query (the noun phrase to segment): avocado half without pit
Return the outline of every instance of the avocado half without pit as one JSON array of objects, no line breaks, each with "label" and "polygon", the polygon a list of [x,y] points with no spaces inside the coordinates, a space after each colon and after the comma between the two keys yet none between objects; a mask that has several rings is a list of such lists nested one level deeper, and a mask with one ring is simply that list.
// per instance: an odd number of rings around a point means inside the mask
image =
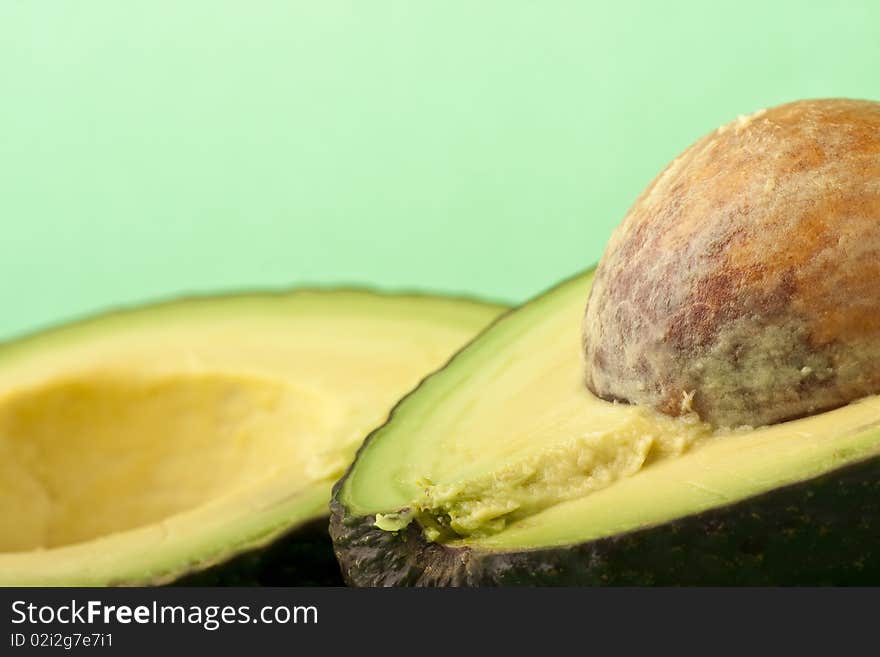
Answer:
[{"label": "avocado half without pit", "polygon": [[[326,531],[331,486],[348,465],[363,436],[385,419],[393,403],[497,316],[502,307],[463,300],[363,292],[302,290],[289,293],[244,295],[186,300],[107,315],[12,342],[0,347],[0,585],[96,585],[176,582],[296,584],[325,582],[340,576]],[[302,531],[315,542],[302,544]]]},{"label": "avocado half without pit", "polygon": [[597,269],[568,280],[498,321],[399,404],[385,425],[372,433],[334,492],[330,530],[345,579],[359,585],[619,584],[880,584],[880,104],[858,100],[799,101],[743,117],[706,135],[673,161],[643,192],[613,236]]}]

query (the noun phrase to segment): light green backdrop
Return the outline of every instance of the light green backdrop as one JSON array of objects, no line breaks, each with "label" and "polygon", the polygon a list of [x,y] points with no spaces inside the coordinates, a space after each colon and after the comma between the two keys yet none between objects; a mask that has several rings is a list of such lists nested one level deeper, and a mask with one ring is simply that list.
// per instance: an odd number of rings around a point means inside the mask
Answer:
[{"label": "light green backdrop", "polygon": [[478,294],[517,302],[599,258],[605,239],[640,190],[667,161],[697,137],[735,115],[799,97],[850,96],[880,99],[880,1],[737,2],[385,1],[345,2],[0,0],[0,338],[115,305],[194,292],[307,283],[354,283]]}]

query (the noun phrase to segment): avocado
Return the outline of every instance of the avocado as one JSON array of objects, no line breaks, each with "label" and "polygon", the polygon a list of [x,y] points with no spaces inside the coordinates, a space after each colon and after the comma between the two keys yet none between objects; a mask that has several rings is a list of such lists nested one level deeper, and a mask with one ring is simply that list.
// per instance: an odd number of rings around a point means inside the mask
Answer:
[{"label": "avocado", "polygon": [[341,584],[326,529],[330,488],[349,463],[364,435],[384,420],[393,403],[503,311],[502,306],[461,299],[350,290],[304,290],[193,298],[116,312],[24,337],[0,347],[0,585],[221,584]]},{"label": "avocado", "polygon": [[880,240],[880,103],[834,99],[796,102],[742,117],[705,137],[673,161],[643,192],[612,237],[597,270],[578,275],[500,319],[397,405],[387,423],[370,434],[344,478],[335,486],[331,506],[331,534],[345,580],[354,585],[588,585],[880,584]]}]

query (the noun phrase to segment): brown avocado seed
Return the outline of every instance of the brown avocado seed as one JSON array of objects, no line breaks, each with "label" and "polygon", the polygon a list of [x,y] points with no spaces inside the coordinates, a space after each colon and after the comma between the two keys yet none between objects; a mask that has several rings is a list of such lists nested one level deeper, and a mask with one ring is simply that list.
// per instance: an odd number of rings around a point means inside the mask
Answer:
[{"label": "brown avocado seed", "polygon": [[880,102],[831,99],[798,101],[742,117],[710,133],[682,153],[644,190],[612,237],[597,270],[584,320],[583,335],[587,387],[599,397],[650,406],[673,416],[691,408],[711,424],[727,426],[771,424],[828,410],[880,391]]}]

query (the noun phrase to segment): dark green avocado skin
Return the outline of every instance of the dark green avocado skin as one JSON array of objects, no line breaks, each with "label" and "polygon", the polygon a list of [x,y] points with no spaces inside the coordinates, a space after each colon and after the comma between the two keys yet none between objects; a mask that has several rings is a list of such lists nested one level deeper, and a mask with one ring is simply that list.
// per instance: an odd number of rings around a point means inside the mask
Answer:
[{"label": "dark green avocado skin", "polygon": [[172,586],[344,586],[343,581],[327,530],[327,517],[322,517],[302,526],[275,540],[270,546],[256,549],[238,555],[230,560],[188,575],[174,581]]},{"label": "dark green avocado skin", "polygon": [[373,527],[374,516],[354,517],[338,499],[342,482],[337,484],[331,504],[330,532],[345,581],[356,586],[565,586],[622,585],[683,586],[880,585],[880,457],[876,457],[734,503],[665,523],[576,545],[516,552],[496,552],[467,548],[451,548],[425,541],[416,522],[396,534]]}]

